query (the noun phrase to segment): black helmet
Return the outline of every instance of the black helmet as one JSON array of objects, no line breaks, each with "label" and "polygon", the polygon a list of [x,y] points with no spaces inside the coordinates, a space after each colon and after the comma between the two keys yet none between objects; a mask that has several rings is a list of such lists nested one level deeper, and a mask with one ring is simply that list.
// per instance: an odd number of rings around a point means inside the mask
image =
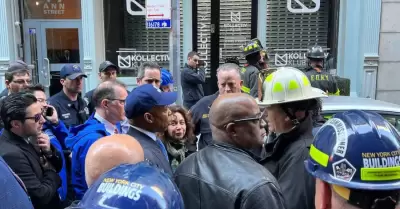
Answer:
[{"label": "black helmet", "polygon": [[321,46],[316,45],[308,49],[307,54],[307,58],[312,59],[324,59],[325,57],[324,51]]},{"label": "black helmet", "polygon": [[259,41],[256,37],[255,39],[252,39],[250,43],[245,46],[243,50],[243,55],[246,56],[250,55],[251,54],[259,52],[263,50],[263,48],[261,44],[260,39]]}]

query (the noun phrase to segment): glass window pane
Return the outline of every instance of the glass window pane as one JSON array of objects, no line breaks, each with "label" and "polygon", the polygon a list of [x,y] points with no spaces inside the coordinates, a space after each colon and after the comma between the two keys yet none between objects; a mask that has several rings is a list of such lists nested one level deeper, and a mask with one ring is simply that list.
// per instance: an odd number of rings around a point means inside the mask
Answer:
[{"label": "glass window pane", "polygon": [[77,28],[46,28],[46,38],[47,56],[50,61],[50,63],[54,64],[59,63],[80,63],[79,37]]},{"label": "glass window pane", "polygon": [[23,0],[24,16],[25,19],[81,19],[81,0]]}]

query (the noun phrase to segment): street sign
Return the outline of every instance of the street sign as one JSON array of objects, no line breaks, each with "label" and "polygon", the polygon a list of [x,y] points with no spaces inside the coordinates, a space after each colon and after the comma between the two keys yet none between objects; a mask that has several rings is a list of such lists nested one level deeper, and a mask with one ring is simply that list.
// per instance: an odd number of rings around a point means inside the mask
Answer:
[{"label": "street sign", "polygon": [[146,0],[146,28],[160,29],[165,28],[171,28],[171,0]]}]

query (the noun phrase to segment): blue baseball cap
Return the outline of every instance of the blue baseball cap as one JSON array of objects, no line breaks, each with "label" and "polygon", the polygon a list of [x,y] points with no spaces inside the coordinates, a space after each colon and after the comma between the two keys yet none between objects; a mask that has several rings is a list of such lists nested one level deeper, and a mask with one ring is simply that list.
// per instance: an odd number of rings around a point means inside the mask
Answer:
[{"label": "blue baseball cap", "polygon": [[126,117],[129,119],[136,117],[145,113],[152,109],[153,107],[160,106],[165,106],[173,104],[177,99],[177,92],[161,92],[161,90],[151,84],[146,84],[138,87],[131,91],[126,99],[125,108]]},{"label": "blue baseball cap", "polygon": [[80,65],[72,64],[65,64],[61,69],[60,73],[60,77],[64,79],[67,78],[71,80],[73,80],[80,76],[82,76],[86,78],[87,76],[82,70],[79,66]]}]

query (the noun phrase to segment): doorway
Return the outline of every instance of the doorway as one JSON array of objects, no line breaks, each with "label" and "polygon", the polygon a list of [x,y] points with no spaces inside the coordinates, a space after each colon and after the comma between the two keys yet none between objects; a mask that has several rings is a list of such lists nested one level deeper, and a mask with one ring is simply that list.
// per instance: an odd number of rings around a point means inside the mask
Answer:
[{"label": "doorway", "polygon": [[251,39],[256,37],[257,33],[257,0],[236,0],[230,1],[212,0],[193,0],[193,25],[197,25],[193,29],[193,49],[200,54],[200,58],[205,61],[206,75],[206,83],[203,87],[206,96],[214,93],[218,90],[216,73],[219,65],[225,62],[227,58],[237,57],[242,65],[245,64],[245,60],[242,56],[242,51],[244,47]]},{"label": "doorway", "polygon": [[60,69],[66,64],[74,64],[79,65],[83,70],[83,55],[81,22],[80,20],[62,21],[49,21],[25,20],[23,26],[23,30],[25,43],[24,52],[26,62],[31,63],[35,66],[35,70],[32,73],[32,79],[33,83],[41,83],[45,88],[47,95],[51,96],[59,92],[62,88],[60,81]]}]

